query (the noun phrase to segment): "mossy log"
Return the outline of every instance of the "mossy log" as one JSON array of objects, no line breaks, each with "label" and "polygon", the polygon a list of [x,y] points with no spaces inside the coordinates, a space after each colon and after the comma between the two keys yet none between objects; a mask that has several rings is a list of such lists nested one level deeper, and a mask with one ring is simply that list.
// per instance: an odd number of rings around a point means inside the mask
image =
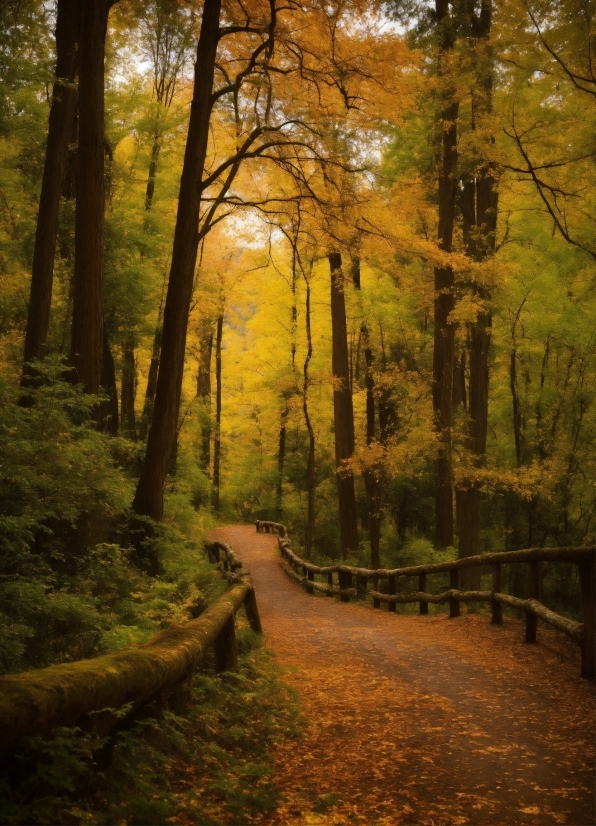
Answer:
[{"label": "mossy log", "polygon": [[281,565],[284,571],[293,579],[300,584],[307,588],[312,588],[319,592],[331,595],[349,597],[357,597],[357,592],[355,588],[349,588],[341,589],[337,586],[310,580],[306,577],[299,574],[286,562],[282,561]]},{"label": "mossy log", "polygon": [[506,594],[496,592],[493,596],[494,600],[513,608],[519,609],[540,619],[547,624],[566,634],[577,643],[581,645],[583,628],[583,624],[564,617],[552,611],[535,599],[522,599]]},{"label": "mossy log", "polygon": [[439,594],[433,594],[425,592],[386,594],[373,590],[368,590],[368,595],[374,599],[383,602],[395,604],[396,603],[402,604],[420,602],[436,604],[446,603],[451,599],[464,602],[489,602],[491,598],[491,592],[487,591],[463,591],[455,589],[449,589]]},{"label": "mossy log", "polygon": [[44,734],[58,725],[73,725],[86,714],[106,708],[117,709],[131,702],[135,709],[167,686],[173,686],[183,679],[200,663],[226,624],[244,602],[252,586],[248,581],[231,588],[195,620],[173,626],[155,635],[147,643],[136,648],[130,647],[106,656],[0,677],[0,739],[5,746],[20,736]]},{"label": "mossy log", "polygon": [[370,569],[351,566],[338,563],[330,566],[318,566],[299,557],[285,544],[284,548],[288,559],[295,565],[305,566],[307,570],[322,574],[340,572],[368,578],[378,577],[387,579],[393,577],[438,573],[497,564],[549,561],[565,561],[578,562],[592,559],[594,555],[593,548],[586,546],[558,548],[537,548],[506,552],[497,552],[467,557],[453,561],[393,569]]}]

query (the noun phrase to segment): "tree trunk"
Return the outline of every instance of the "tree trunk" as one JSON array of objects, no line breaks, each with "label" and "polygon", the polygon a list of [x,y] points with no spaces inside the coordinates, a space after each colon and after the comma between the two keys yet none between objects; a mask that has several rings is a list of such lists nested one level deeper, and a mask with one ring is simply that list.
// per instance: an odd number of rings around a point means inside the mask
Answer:
[{"label": "tree trunk", "polygon": [[[377,466],[367,466],[364,472],[364,478],[367,502],[369,539],[371,547],[371,568],[380,568],[380,558],[379,554],[381,515],[380,509],[381,497],[380,481],[379,474],[381,469]],[[371,445],[375,440],[375,386],[373,370],[374,359],[370,345],[370,338],[367,324],[363,322],[360,329],[360,337],[364,346],[364,354],[366,369],[365,383],[366,389],[366,444]],[[361,290],[361,282],[360,259],[354,257],[351,270],[352,278],[356,290]]]},{"label": "tree trunk", "polygon": [[[492,314],[488,305],[491,296],[488,291],[476,281],[473,287],[474,295],[484,303],[484,308],[470,325],[469,344],[469,407],[470,419],[468,445],[475,467],[482,467],[485,463],[487,433],[489,376],[488,360],[491,337]],[[464,178],[460,199],[462,209],[464,242],[468,255],[479,263],[494,255],[498,200],[494,170],[489,163],[484,163],[473,178]],[[466,557],[480,554],[481,495],[480,484],[472,481],[456,493],[457,501],[459,534],[458,557]],[[490,49],[483,48],[480,59],[478,92],[474,110],[488,113],[492,111],[493,75],[493,63]],[[484,47],[490,35],[491,19],[491,0],[484,0],[480,17],[479,40]],[[478,590],[480,586],[480,569],[469,569],[463,572],[462,587],[468,590]]]},{"label": "tree trunk", "polygon": [[104,49],[108,7],[106,0],[87,0],[82,6],[81,17],[79,97],[79,127],[75,235],[75,259],[73,293],[72,362],[74,369],[74,381],[82,384],[88,393],[98,393],[100,385],[103,351],[104,257]]},{"label": "tree trunk", "polygon": [[[53,89],[52,102],[49,118],[47,146],[40,198],[32,266],[32,275],[24,351],[24,363],[43,357],[48,330],[51,304],[59,209],[73,120],[76,112],[77,90],[73,85],[78,67],[79,17],[79,0],[59,0],[57,7],[56,32],[56,78]],[[22,383],[27,384],[26,372]]]},{"label": "tree trunk", "polygon": [[281,412],[278,446],[278,472],[276,484],[276,521],[281,522],[283,513],[283,482],[284,468],[286,449],[286,425],[289,412],[287,405],[284,406]]},{"label": "tree trunk", "polygon": [[123,360],[121,394],[121,413],[122,427],[132,439],[136,438],[135,404],[136,384],[136,370],[134,346],[134,337],[130,333],[126,338],[123,350]]},{"label": "tree trunk", "polygon": [[[448,318],[454,307],[454,276],[451,266],[435,266],[434,271],[434,338],[433,361],[433,405],[435,426],[439,439],[438,453],[435,462],[435,545],[441,548],[453,545],[453,489],[451,451],[452,395],[454,348],[454,327]],[[454,91],[448,83],[442,93],[441,110],[439,115],[440,143],[438,165],[438,243],[440,250],[451,253],[452,247],[455,206],[457,154],[457,119],[460,105],[453,99]],[[440,74],[445,54],[453,48],[453,36],[450,31],[448,5],[446,0],[436,0],[436,10],[440,33]]]},{"label": "tree trunk", "polygon": [[305,310],[305,321],[307,344],[307,351],[303,368],[303,411],[308,434],[309,444],[306,475],[307,503],[307,516],[305,530],[305,555],[307,559],[311,556],[314,541],[315,519],[315,493],[316,487],[315,464],[315,437],[308,409],[309,367],[313,352],[312,344],[310,295],[310,283],[305,271],[304,278],[306,285]]},{"label": "tree trunk", "polygon": [[149,369],[140,432],[140,437],[144,439],[151,424],[157,381],[161,351],[162,333],[162,305],[160,304],[157,323],[154,334],[151,359]]},{"label": "tree trunk", "polygon": [[206,473],[209,473],[211,456],[210,445],[211,441],[211,367],[213,344],[213,334],[210,330],[201,337],[200,346],[199,366],[197,378],[197,394],[201,403],[201,464]]},{"label": "tree trunk", "polygon": [[154,407],[144,463],[133,504],[136,512],[160,521],[163,513],[163,493],[171,447],[176,433],[183,374],[187,329],[198,248],[197,235],[201,198],[201,185],[209,135],[209,127],[212,104],[211,97],[218,40],[221,0],[206,0],[197,50],[193,97],[182,175],[169,281],[165,305],[161,354]]},{"label": "tree trunk", "polygon": [[95,407],[94,416],[100,430],[104,430],[114,435],[118,434],[119,424],[119,415],[117,387],[114,361],[108,339],[107,329],[104,323],[101,382],[101,387],[108,396],[107,400],[103,401]]},{"label": "tree trunk", "polygon": [[213,484],[213,497],[212,501],[214,510],[219,513],[220,507],[220,472],[221,450],[221,420],[222,398],[222,382],[221,353],[223,326],[223,312],[218,317],[216,331],[215,367],[216,385],[216,409],[214,443]]},{"label": "tree trunk", "polygon": [[348,553],[358,551],[358,532],[353,472],[343,464],[352,458],[354,451],[354,428],[352,398],[349,386],[349,366],[343,272],[341,254],[333,252],[329,254],[331,277],[332,362],[334,389],[335,458],[337,483],[342,557],[346,558]]},{"label": "tree trunk", "polygon": [[159,133],[157,130],[153,137],[153,141],[146,189],[145,202],[145,210],[150,211],[151,210],[155,187],[155,180],[159,155],[161,146]]}]

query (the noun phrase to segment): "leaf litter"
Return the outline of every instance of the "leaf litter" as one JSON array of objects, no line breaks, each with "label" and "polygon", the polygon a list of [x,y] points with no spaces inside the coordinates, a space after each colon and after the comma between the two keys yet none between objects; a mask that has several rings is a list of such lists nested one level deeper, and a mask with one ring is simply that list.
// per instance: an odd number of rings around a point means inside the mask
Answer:
[{"label": "leaf litter", "polygon": [[298,692],[303,720],[300,736],[273,745],[271,753],[280,800],[274,811],[252,814],[241,822],[279,826],[362,824],[369,826],[456,826],[565,824],[583,826],[594,823],[594,684],[579,678],[579,653],[573,642],[541,626],[538,645],[525,645],[523,623],[506,617],[502,627],[492,626],[485,614],[465,613],[455,621],[442,614],[422,617],[389,613],[308,594],[286,577],[279,566],[275,536],[256,534],[252,528],[232,526],[215,530],[214,536],[231,544],[252,574],[268,647],[287,671],[285,681]]}]

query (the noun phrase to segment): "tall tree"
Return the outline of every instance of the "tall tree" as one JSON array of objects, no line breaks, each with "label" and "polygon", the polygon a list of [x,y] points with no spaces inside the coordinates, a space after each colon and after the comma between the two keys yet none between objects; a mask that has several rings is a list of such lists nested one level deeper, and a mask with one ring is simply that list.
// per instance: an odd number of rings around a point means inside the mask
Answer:
[{"label": "tall tree", "polygon": [[[375,464],[366,464],[363,473],[367,502],[369,539],[371,547],[371,567],[377,569],[380,565],[379,547],[380,543],[381,511],[381,500],[380,467]],[[369,447],[374,443],[376,436],[375,429],[375,398],[374,361],[367,321],[361,322],[360,335],[364,349],[366,400],[366,443]],[[361,288],[361,263],[359,257],[353,257],[351,270],[353,283],[359,292]]]},{"label": "tall tree", "polygon": [[[469,324],[469,430],[467,442],[474,466],[481,466],[485,462],[488,416],[489,380],[488,360],[491,337],[492,316],[489,290],[478,278],[471,287],[478,309],[475,319]],[[492,257],[495,249],[498,197],[496,182],[497,171],[486,157],[486,147],[481,146],[478,151],[479,161],[474,170],[462,177],[458,201],[461,209],[463,238],[467,255],[476,262],[480,263]],[[489,41],[492,17],[492,0],[483,0],[478,16],[471,12],[471,29],[475,33],[472,58],[475,65],[476,82],[472,92],[472,119],[471,128],[474,132],[481,121],[493,112],[494,59]],[[463,557],[480,553],[480,529],[481,487],[478,481],[469,480],[456,488],[458,539],[458,556]],[[480,570],[471,570],[464,575],[464,584],[475,590],[480,584]]]},{"label": "tall tree", "polygon": [[215,511],[219,513],[220,507],[221,453],[221,423],[222,401],[222,339],[224,315],[221,311],[217,320],[216,330],[215,363],[216,391],[216,408],[214,442],[213,481],[213,490],[212,503]]},{"label": "tall tree", "polygon": [[165,305],[161,357],[157,383],[154,411],[148,438],[145,459],[133,503],[135,512],[160,520],[163,512],[163,491],[171,448],[175,440],[183,373],[187,328],[198,248],[197,232],[201,202],[201,186],[208,144],[210,116],[213,103],[212,92],[219,32],[221,0],[206,0],[198,41],[192,105],[180,189],[179,201],[169,279]]},{"label": "tall tree", "polygon": [[201,332],[199,346],[199,363],[197,377],[197,395],[201,403],[201,452],[200,456],[201,464],[206,473],[210,473],[211,452],[211,367],[213,347],[213,334],[212,325],[210,321],[205,324]]},{"label": "tall tree", "polygon": [[74,278],[73,287],[73,313],[71,354],[75,381],[82,384],[88,393],[98,393],[100,385],[103,355],[104,315],[104,50],[107,21],[111,0],[89,0],[82,4],[81,17],[79,87],[79,139],[78,143]]},{"label": "tall tree", "polygon": [[352,459],[354,452],[354,425],[352,397],[349,382],[349,362],[344,285],[341,253],[332,252],[328,255],[331,274],[332,361],[335,437],[335,457],[342,557],[358,550],[358,531],[353,470],[347,464]]},{"label": "tall tree", "polygon": [[[433,403],[435,425],[439,442],[435,465],[435,543],[440,549],[454,544],[453,511],[453,486],[451,449],[452,393],[455,331],[450,316],[455,304],[453,268],[448,264],[442,264],[434,267],[434,291]],[[459,107],[449,69],[449,54],[454,47],[455,25],[450,13],[448,0],[436,0],[435,6],[438,43],[438,70],[441,83],[438,122],[437,172],[438,176],[438,244],[441,251],[452,252],[457,180],[457,120]]]},{"label": "tall tree", "polygon": [[74,83],[78,67],[80,0],[59,0],[57,4],[56,31],[56,67],[49,120],[45,163],[40,196],[32,268],[32,275],[24,350],[24,363],[42,357],[48,333],[53,284],[54,265],[60,200],[77,100],[77,90]]}]

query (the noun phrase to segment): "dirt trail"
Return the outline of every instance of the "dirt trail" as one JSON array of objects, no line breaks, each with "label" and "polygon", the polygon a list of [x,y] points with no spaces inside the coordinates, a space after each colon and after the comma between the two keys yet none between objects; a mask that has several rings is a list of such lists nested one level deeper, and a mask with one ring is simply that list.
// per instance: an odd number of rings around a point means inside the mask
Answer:
[{"label": "dirt trail", "polygon": [[451,621],[445,616],[401,616],[306,593],[281,571],[275,536],[257,534],[253,527],[231,526],[215,530],[212,537],[229,542],[252,575],[267,643],[281,665],[289,669],[286,679],[297,690],[306,724],[300,737],[275,747],[273,755],[282,800],[278,809],[254,822],[266,824],[435,824],[497,824],[501,826],[560,823],[581,826],[595,823],[594,768],[594,684],[580,678],[576,647],[540,628],[541,645],[525,645],[522,623],[507,619],[503,627],[492,626],[485,616],[468,614]]}]

